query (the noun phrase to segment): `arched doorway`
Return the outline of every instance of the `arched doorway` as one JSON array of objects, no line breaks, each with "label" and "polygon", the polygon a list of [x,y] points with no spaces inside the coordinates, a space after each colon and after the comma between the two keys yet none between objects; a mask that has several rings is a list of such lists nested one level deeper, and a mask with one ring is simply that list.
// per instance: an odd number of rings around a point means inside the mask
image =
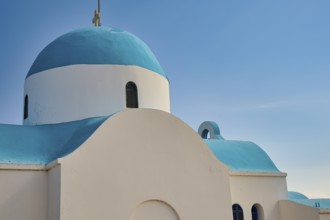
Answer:
[{"label": "arched doorway", "polygon": [[180,220],[179,216],[178,215],[174,209],[168,204],[162,201],[156,200],[150,200],[142,203],[136,208],[131,216],[130,220]]}]

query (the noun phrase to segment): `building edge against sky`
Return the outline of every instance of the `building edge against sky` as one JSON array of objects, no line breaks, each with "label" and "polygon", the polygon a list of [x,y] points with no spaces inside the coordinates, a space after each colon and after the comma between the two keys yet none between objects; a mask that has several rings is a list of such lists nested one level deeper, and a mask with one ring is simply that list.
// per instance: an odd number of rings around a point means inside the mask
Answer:
[{"label": "building edge against sky", "polygon": [[[268,155],[258,146],[250,142],[224,140],[215,122],[206,122],[201,125],[199,135],[179,119],[170,114],[169,85],[167,79],[158,63],[143,42],[129,40],[129,48],[117,48],[116,35],[104,36],[114,30],[107,28],[89,28],[82,31],[75,31],[68,35],[70,40],[64,39],[65,44],[73,45],[69,52],[60,50],[62,42],[58,45],[57,39],[49,45],[55,45],[55,51],[68,57],[62,60],[54,58],[47,60],[48,56],[53,56],[54,51],[46,47],[39,56],[47,56],[39,65],[37,58],[26,78],[24,101],[24,126],[0,125],[2,140],[0,148],[2,152],[1,172],[5,195],[0,205],[11,200],[12,208],[22,210],[27,207],[38,210],[29,215],[26,219],[84,219],[101,215],[105,218],[127,219],[129,217],[134,220],[151,219],[158,215],[165,219],[232,219],[241,219],[241,215],[248,219],[330,219],[330,200],[311,200],[299,194],[288,193],[286,186],[286,174],[279,171]],[[74,49],[88,49],[90,43],[74,45],[77,41],[70,41],[72,36],[83,40],[96,37],[90,32],[97,32],[96,36],[106,37],[106,45],[112,45],[111,50],[119,49],[115,56],[107,54],[94,55],[91,59],[82,52]],[[26,213],[22,212],[14,213],[12,209],[1,205],[5,219],[21,219]],[[124,36],[119,38],[119,43],[127,44],[125,31]],[[43,160],[27,160],[31,155],[38,159],[49,156]],[[91,44],[91,48],[97,48],[96,53],[102,52],[99,46]],[[133,54],[137,48],[137,55],[131,59],[129,55]],[[111,210],[105,203],[110,198]],[[35,204],[29,204],[30,197],[34,199]],[[71,51],[77,57],[72,61]],[[114,58],[104,61],[103,56]],[[307,206],[307,215],[302,215]],[[11,180],[18,183],[11,185]]]},{"label": "building edge against sky", "polygon": [[[235,2],[223,1],[189,2],[189,8],[183,1],[178,4],[173,0],[165,2],[151,3],[139,2],[137,11],[130,2],[112,1],[103,1],[102,25],[118,26],[135,34],[148,43],[160,61],[171,83],[171,112],[196,129],[205,120],[213,120],[219,123],[224,136],[229,139],[242,140],[250,140],[262,146],[279,168],[288,172],[288,187],[305,193],[310,197],[325,198],[330,196],[329,186],[330,177],[323,175],[329,171],[330,164],[326,162],[329,151],[328,133],[330,129],[329,104],[328,98],[330,90],[327,84],[329,80],[329,58],[328,41],[330,30],[326,22],[329,18],[328,10],[330,3],[325,1],[312,2],[305,1],[298,4],[291,0],[283,4],[274,0],[263,2]],[[83,27],[90,23],[95,0],[82,5],[78,0],[69,1],[43,2],[32,0],[28,3],[4,1],[0,3],[3,10],[1,22],[6,31],[1,37],[2,49],[0,53],[2,72],[7,74],[0,74],[0,98],[4,104],[0,110],[0,123],[21,124],[22,118],[24,80],[28,71],[39,52],[54,39],[72,30]],[[203,28],[209,29],[212,33],[206,35]],[[130,16],[123,16],[124,11]],[[304,178],[308,172],[309,179]],[[304,158],[297,161],[293,158]],[[205,56],[199,56],[197,51]],[[194,97],[197,102],[188,97]],[[200,44],[201,39],[206,39]]]}]

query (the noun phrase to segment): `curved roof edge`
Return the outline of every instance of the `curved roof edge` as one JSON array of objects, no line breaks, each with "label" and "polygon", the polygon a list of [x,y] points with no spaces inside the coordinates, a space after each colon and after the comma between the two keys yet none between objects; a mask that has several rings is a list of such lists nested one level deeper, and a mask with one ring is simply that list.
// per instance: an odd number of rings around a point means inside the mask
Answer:
[{"label": "curved roof edge", "polygon": [[[247,141],[225,140],[221,135],[220,130],[218,126],[215,122],[211,121],[206,121],[201,124],[198,130],[198,132],[208,146],[217,158],[220,161],[228,166],[231,171],[250,172],[258,172],[281,173],[275,165],[271,159],[263,149],[257,145],[251,142]],[[208,140],[206,132],[210,134],[210,138]]]},{"label": "curved roof edge", "polygon": [[206,143],[218,159],[229,167],[231,171],[259,172],[281,173],[278,169],[267,154],[257,145],[251,142],[247,141],[224,140],[204,139]]},{"label": "curved roof edge", "polygon": [[144,42],[134,35],[126,31],[121,30],[117,28],[103,27],[90,27],[72,31],[61,36],[56,39],[44,48],[39,54],[32,65],[26,77],[27,78],[32,75],[46,70],[75,64],[103,64],[126,65],[136,65],[148,69],[167,78],[157,59],[151,50]]},{"label": "curved roof edge", "polygon": [[57,124],[28,126],[18,125],[8,125],[0,124],[0,164],[47,164],[52,161],[61,157],[63,157],[71,153],[87,140],[108,117],[97,117],[76,121]]},{"label": "curved roof edge", "polygon": [[288,198],[289,200],[302,199],[308,199],[308,197],[301,193],[293,191],[288,191]]}]

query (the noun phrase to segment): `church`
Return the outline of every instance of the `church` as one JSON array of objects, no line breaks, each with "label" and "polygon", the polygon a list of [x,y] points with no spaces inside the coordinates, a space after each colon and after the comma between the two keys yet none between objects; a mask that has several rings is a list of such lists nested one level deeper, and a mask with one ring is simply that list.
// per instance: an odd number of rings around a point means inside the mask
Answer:
[{"label": "church", "polygon": [[0,220],[80,220],[101,219],[124,220],[324,220],[330,220],[330,199],[310,199],[298,192],[288,192],[286,181],[287,174],[279,170],[264,150],[256,144],[249,141],[227,140],[222,136],[217,123],[210,121],[202,122],[197,132],[170,112],[170,83],[160,64],[148,46],[140,39],[127,31],[115,28],[100,26],[98,11],[94,21],[96,26],[71,31],[59,37],[45,47],[36,58],[25,78],[22,115],[23,125],[0,124]]}]

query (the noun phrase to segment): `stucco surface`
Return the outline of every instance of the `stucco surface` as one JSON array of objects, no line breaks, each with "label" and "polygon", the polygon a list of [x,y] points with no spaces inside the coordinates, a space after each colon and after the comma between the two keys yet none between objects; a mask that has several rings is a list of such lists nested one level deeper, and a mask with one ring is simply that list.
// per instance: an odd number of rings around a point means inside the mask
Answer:
[{"label": "stucco surface", "polygon": [[48,189],[47,192],[47,220],[60,220],[60,205],[61,185],[61,169],[60,165],[57,165],[53,167],[48,171],[47,180],[48,180],[47,185]]},{"label": "stucco surface", "polygon": [[0,220],[43,220],[47,219],[47,172],[43,171],[31,171],[9,170],[0,170]]},{"label": "stucco surface", "polygon": [[319,220],[330,220],[330,212],[322,214],[319,215]]},{"label": "stucco surface", "polygon": [[317,208],[314,208],[306,206],[290,201],[286,200],[288,201],[279,201],[280,210],[281,216],[281,220],[320,220],[319,211]]},{"label": "stucco surface", "polygon": [[278,202],[280,200],[287,199],[287,189],[286,180],[285,176],[271,176],[271,174],[268,176],[247,175],[231,174],[230,177],[230,183],[232,200],[233,204],[236,203],[240,205],[243,209],[244,213],[244,219],[251,219],[251,209],[254,204],[258,204],[262,207],[264,216],[261,220],[280,220],[280,212]]},{"label": "stucco surface", "polygon": [[206,219],[211,220],[226,219],[232,219],[230,191],[227,168],[219,162],[196,132],[177,118],[163,111],[146,109],[135,109],[121,112],[112,116],[78,149],[66,157],[59,159],[61,166],[61,220],[78,219],[107,219],[128,220],[142,202],[153,200],[164,202],[173,208],[181,220],[195,220]]}]

